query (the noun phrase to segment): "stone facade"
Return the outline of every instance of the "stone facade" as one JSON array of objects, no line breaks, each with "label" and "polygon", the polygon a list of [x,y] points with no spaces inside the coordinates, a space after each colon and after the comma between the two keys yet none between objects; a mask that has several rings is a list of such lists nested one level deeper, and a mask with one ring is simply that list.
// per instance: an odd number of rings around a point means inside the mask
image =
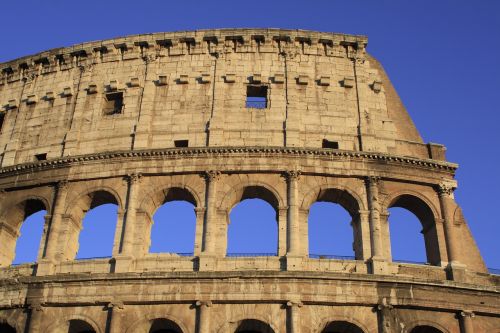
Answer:
[{"label": "stone facade", "polygon": [[[237,29],[139,35],[48,51],[0,65],[0,155],[0,329],[9,332],[125,332],[228,333],[427,332],[500,333],[499,277],[488,273],[454,196],[456,164],[446,162],[443,145],[423,142],[380,64],[366,52],[367,37],[293,30]],[[228,216],[233,206],[247,198],[262,198],[275,209],[278,228],[277,257],[226,257]],[[318,200],[339,203],[352,217],[355,258],[351,260],[308,257],[308,215],[310,206]],[[192,256],[148,253],[153,214],[165,201],[187,200],[196,207],[196,237]],[[116,203],[119,208],[112,259],[75,260],[84,212],[102,203]],[[392,262],[387,209],[398,206],[412,211],[422,222],[428,265]],[[16,242],[24,217],[41,210],[48,211],[37,263],[11,266]],[[264,104],[254,108],[246,99],[253,90],[264,91]]]}]

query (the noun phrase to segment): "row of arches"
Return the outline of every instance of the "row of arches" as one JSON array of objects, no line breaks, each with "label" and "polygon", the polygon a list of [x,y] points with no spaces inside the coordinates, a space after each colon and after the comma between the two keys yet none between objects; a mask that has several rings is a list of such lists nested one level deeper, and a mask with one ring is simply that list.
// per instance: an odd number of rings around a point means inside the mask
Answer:
[{"label": "row of arches", "polygon": [[[186,333],[178,324],[171,320],[163,318],[159,318],[148,321],[142,325],[135,325],[138,327],[133,327],[134,332],[147,333]],[[268,323],[255,319],[246,319],[233,323],[234,328],[229,332],[240,333],[277,333],[275,329]],[[65,323],[64,327],[60,327],[52,328],[48,333],[100,333],[99,329],[93,325],[81,319],[73,319]],[[324,328],[319,332],[324,333],[368,333],[357,325],[348,321],[333,321],[326,324]],[[443,331],[433,326],[425,325],[418,325],[406,331],[409,333],[444,333]],[[17,333],[16,329],[12,326],[6,323],[0,323],[0,332],[5,333]]]},{"label": "row of arches", "polygon": [[[328,258],[337,256],[358,259],[366,259],[367,255],[362,243],[362,232],[360,228],[361,210],[358,198],[345,189],[327,188],[321,190],[306,211],[302,226],[307,232],[307,252],[311,257]],[[276,193],[263,186],[247,186],[241,188],[234,203],[227,212],[226,255],[281,255],[279,247],[280,227],[280,218],[283,214],[282,204]],[[120,220],[124,218],[123,205],[113,192],[103,189],[85,194],[71,206],[70,220],[78,227],[68,230],[71,234],[67,247],[74,247],[73,256],[66,259],[79,259],[111,256],[118,251],[117,244],[123,241],[123,231],[118,228]],[[409,261],[426,262],[439,266],[440,258],[434,212],[424,200],[414,195],[404,194],[394,198],[386,207],[390,214],[388,231],[393,257]],[[161,205],[152,211],[149,241],[146,251],[152,253],[168,252],[192,255],[195,244],[198,225],[196,209],[200,207],[199,199],[188,188],[174,187],[162,191],[146,205]],[[13,208],[4,213],[3,220],[4,229],[10,225],[12,237],[2,244],[2,264],[31,262],[43,256],[48,240],[43,234],[47,231],[51,215],[45,201],[33,197],[19,203]]]}]

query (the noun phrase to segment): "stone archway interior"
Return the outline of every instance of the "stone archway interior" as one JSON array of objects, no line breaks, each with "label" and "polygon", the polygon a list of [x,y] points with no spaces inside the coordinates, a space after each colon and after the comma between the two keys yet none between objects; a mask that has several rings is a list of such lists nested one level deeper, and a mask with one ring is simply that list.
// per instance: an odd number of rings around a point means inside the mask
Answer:
[{"label": "stone archway interior", "polygon": [[270,325],[264,322],[258,320],[252,319],[248,319],[240,322],[235,332],[236,333],[274,333],[274,331],[270,326]]},{"label": "stone archway interior", "polygon": [[69,326],[68,333],[96,333],[92,326],[82,320],[72,320],[69,322]]},{"label": "stone archway interior", "polygon": [[364,333],[363,330],[356,325],[346,321],[336,321],[328,324],[326,328],[321,332],[323,333]]},{"label": "stone archway interior", "polygon": [[152,323],[149,333],[183,333],[179,326],[177,324],[170,320],[166,319],[154,319]]},{"label": "stone archway interior", "polygon": [[430,326],[418,326],[414,328],[413,328],[410,333],[443,333],[442,331],[434,327]]},{"label": "stone archway interior", "polygon": [[16,333],[16,330],[11,326],[5,323],[0,323],[0,332],[3,333]]}]

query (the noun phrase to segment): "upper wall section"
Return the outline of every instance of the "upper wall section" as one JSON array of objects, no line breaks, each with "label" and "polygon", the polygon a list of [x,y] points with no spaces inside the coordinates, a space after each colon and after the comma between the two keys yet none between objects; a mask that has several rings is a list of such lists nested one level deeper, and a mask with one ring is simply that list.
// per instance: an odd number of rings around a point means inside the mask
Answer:
[{"label": "upper wall section", "polygon": [[[2,156],[2,167],[39,160],[110,151],[155,149],[179,146],[199,147],[206,146],[279,146],[377,152],[431,159],[444,160],[444,146],[424,143],[380,64],[365,52],[367,37],[295,30],[261,29],[233,29],[149,34],[81,44],[66,48],[52,50],[6,63],[0,65],[0,152]],[[257,108],[246,102],[248,95],[256,94],[265,102]]]}]

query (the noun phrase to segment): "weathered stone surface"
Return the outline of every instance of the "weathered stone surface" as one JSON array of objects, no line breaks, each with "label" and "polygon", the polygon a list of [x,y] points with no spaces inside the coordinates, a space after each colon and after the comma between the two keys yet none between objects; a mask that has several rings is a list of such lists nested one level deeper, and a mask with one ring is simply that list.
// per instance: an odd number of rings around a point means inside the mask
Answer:
[{"label": "weathered stone surface", "polygon": [[[0,65],[0,105],[3,118],[0,135],[0,323],[15,328],[17,332],[152,332],[165,328],[177,333],[240,332],[282,333],[345,332],[429,332],[412,330],[424,325],[446,332],[499,332],[499,276],[488,274],[461,211],[453,199],[455,164],[446,161],[444,145],[424,143],[380,64],[366,52],[367,37],[296,30],[236,29],[150,34],[82,44],[11,61]],[[262,198],[275,209],[278,228],[278,255],[266,257],[226,257],[228,216],[232,207],[244,198]],[[308,255],[308,210],[315,201],[340,203],[352,216],[354,259],[313,258]],[[191,256],[148,253],[153,213],[167,200],[185,199],[195,205],[196,221],[195,245]],[[119,208],[112,258],[75,261],[82,220],[90,206],[114,202]],[[422,223],[428,263],[424,265],[392,262],[387,218],[390,207],[403,207],[415,213]],[[25,216],[45,208],[47,215],[37,263],[12,266],[16,241]],[[247,103],[247,87],[262,88],[265,104],[256,105]]]}]

